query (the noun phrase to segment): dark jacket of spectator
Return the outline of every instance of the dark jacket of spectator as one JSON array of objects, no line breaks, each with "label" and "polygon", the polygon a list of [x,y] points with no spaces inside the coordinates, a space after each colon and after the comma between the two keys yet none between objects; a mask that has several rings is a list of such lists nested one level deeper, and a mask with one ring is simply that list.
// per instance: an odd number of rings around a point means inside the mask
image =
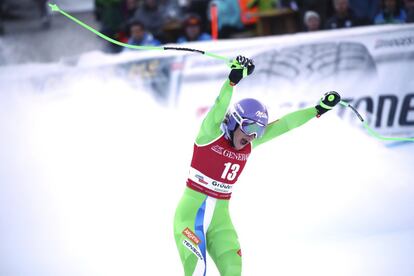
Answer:
[{"label": "dark jacket of spectator", "polygon": [[404,0],[404,4],[407,15],[407,19],[406,22],[409,23],[410,23],[414,22],[414,0]]},{"label": "dark jacket of spectator", "polygon": [[406,13],[402,7],[402,4],[400,0],[382,0],[381,4],[382,8],[379,14],[375,17],[374,22],[376,24],[399,23],[405,23],[407,19],[407,17]]},{"label": "dark jacket of spectator", "polygon": [[209,5],[210,0],[192,0],[187,2],[188,4],[189,5],[185,8],[184,9],[185,11],[191,13],[195,13],[199,15],[203,24],[203,27],[206,28],[207,26],[208,21]]},{"label": "dark jacket of spectator", "polygon": [[369,24],[369,20],[360,18],[356,16],[354,12],[349,6],[348,0],[333,0],[335,12],[333,16],[327,20],[325,27],[327,29],[332,29],[347,28]]},{"label": "dark jacket of spectator", "polygon": [[165,8],[161,4],[160,0],[143,0],[140,6],[136,11],[134,15],[134,19],[135,19],[143,23],[143,24],[149,32],[153,34],[156,38],[161,39],[163,38],[163,30],[164,20],[166,17]]},{"label": "dark jacket of spectator", "polygon": [[356,16],[360,18],[368,18],[371,22],[377,14],[379,10],[380,2],[382,1],[378,0],[362,0],[364,1],[358,0],[349,0],[349,4],[352,10],[355,11]]},{"label": "dark jacket of spectator", "polygon": [[353,11],[349,9],[346,16],[341,16],[335,15],[327,20],[326,25],[326,29],[333,29],[348,28],[362,25],[359,19],[355,15]]},{"label": "dark jacket of spectator", "polygon": [[122,10],[125,23],[132,19],[138,7],[138,0],[125,0],[123,1]]}]

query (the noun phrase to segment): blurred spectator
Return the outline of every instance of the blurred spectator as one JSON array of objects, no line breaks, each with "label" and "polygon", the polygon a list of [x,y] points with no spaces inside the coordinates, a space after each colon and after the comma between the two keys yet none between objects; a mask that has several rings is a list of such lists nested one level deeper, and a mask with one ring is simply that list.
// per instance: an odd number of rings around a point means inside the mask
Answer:
[{"label": "blurred spectator", "polygon": [[124,0],[123,3],[122,7],[124,22],[128,22],[134,15],[138,7],[138,0]]},{"label": "blurred spectator", "polygon": [[134,15],[134,19],[138,20],[143,23],[147,30],[154,35],[158,40],[164,40],[163,27],[166,21],[166,7],[162,5],[161,0],[143,0],[136,11]]},{"label": "blurred spectator", "polygon": [[121,12],[122,22],[115,36],[118,41],[125,43],[127,43],[129,39],[129,23],[133,21],[133,17],[138,7],[138,0],[122,0],[121,8]]},{"label": "blurred spectator", "polygon": [[[284,7],[288,7],[292,9],[298,8],[299,18],[304,19],[306,11],[315,11],[319,15],[320,19],[320,26],[324,26],[327,18],[332,16],[333,12],[331,0],[301,0],[293,1],[281,0]],[[308,30],[303,20],[300,19],[301,29]]]},{"label": "blurred spectator", "polygon": [[[150,32],[146,31],[145,26],[143,23],[137,20],[132,20],[128,25],[128,36],[129,38],[127,42],[131,45],[142,46],[157,46],[161,45],[160,41],[154,38],[154,37]],[[132,50],[128,48],[124,48],[124,51],[130,50]]]},{"label": "blurred spectator", "polygon": [[311,11],[306,11],[304,17],[304,23],[306,30],[307,31],[311,32],[312,31],[316,31],[320,30],[321,24],[321,22],[319,14],[317,12],[313,11],[309,10]]},{"label": "blurred spectator", "polygon": [[[122,28],[123,22],[124,24],[122,13],[122,0],[95,0],[95,16],[97,20],[101,22],[101,32],[105,35],[111,38],[116,40],[120,40],[119,33]],[[110,52],[115,53],[122,51],[122,47],[108,42],[106,50]]]},{"label": "blurred spectator", "polygon": [[167,21],[181,21],[183,14],[182,8],[180,5],[179,0],[161,0],[162,5],[163,5],[165,16]]},{"label": "blurred spectator", "polygon": [[382,0],[381,3],[381,10],[379,14],[375,17],[374,22],[376,24],[399,23],[403,23],[406,22],[407,15],[406,14],[402,7],[402,4],[400,0]]},{"label": "blurred spectator", "polygon": [[406,11],[407,15],[407,19],[406,21],[407,23],[411,23],[414,22],[414,0],[404,0],[404,4]]},{"label": "blurred spectator", "polygon": [[49,28],[51,23],[51,16],[49,12],[49,8],[47,4],[47,1],[49,0],[35,0],[36,4],[37,4],[41,19],[42,27],[45,28]]},{"label": "blurred spectator", "polygon": [[207,28],[208,16],[207,16],[209,12],[208,7],[209,9],[209,4],[210,0],[187,0],[188,4],[186,9],[185,9],[187,13],[195,13],[200,16],[203,28]]},{"label": "blurred spectator", "polygon": [[334,8],[334,14],[326,23],[326,29],[332,29],[347,28],[351,27],[364,25],[368,23],[368,20],[366,20],[356,17],[353,11],[349,6],[348,0],[333,0]]},{"label": "blurred spectator", "polygon": [[360,18],[367,18],[372,22],[374,18],[377,14],[379,10],[380,2],[380,0],[363,0],[365,1],[357,0],[349,0],[349,4],[353,11],[355,11],[355,15]]},{"label": "blurred spectator", "polygon": [[244,29],[244,25],[241,20],[241,11],[238,0],[214,0],[209,3],[217,5],[218,22],[218,26],[219,38],[230,38],[234,34],[243,30]]},{"label": "blurred spectator", "polygon": [[196,14],[188,14],[186,18],[183,23],[183,27],[184,35],[179,37],[177,41],[177,43],[181,43],[193,41],[205,41],[210,40],[213,38],[208,34],[202,31],[202,25],[201,18]]}]

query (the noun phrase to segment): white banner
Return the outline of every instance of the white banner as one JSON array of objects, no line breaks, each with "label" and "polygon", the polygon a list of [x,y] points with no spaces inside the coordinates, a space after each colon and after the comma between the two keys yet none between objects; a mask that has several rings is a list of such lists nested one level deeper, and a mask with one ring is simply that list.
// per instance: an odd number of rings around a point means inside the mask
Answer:
[{"label": "white banner", "polygon": [[[187,46],[231,57],[241,54],[251,57],[255,60],[256,68],[254,74],[241,82],[236,88],[235,99],[246,97],[256,97],[266,103],[275,116],[279,116],[293,109],[314,104],[326,92],[332,90],[338,91],[346,101],[357,108],[373,129],[386,136],[414,136],[414,80],[412,71],[414,67],[414,24],[409,25],[375,26],[335,31],[329,31],[272,37],[228,41],[224,43],[206,43]],[[179,105],[204,110],[213,102],[220,89],[221,84],[228,74],[229,70],[222,61],[199,56],[189,55],[185,57],[179,89]],[[339,115],[356,124],[360,123],[351,110],[341,107],[336,109]]]},{"label": "white banner", "polygon": [[[399,137],[414,137],[414,80],[413,76],[414,62],[414,24],[400,25],[375,26],[289,35],[191,43],[176,46],[197,49],[232,58],[240,54],[253,58],[256,65],[254,74],[243,80],[236,87],[233,100],[248,97],[258,98],[268,106],[271,121],[290,111],[306,106],[314,105],[326,91],[337,90],[345,101],[356,107],[372,128],[384,136]],[[187,110],[191,116],[202,115],[214,101],[230,70],[224,61],[195,53],[176,51],[129,51],[116,56],[95,52],[84,55],[74,60],[64,60],[62,64],[38,65],[39,70],[33,70],[34,65],[0,68],[0,80],[18,84],[27,79],[40,91],[51,89],[63,79],[75,74],[90,72],[108,77],[120,77],[139,89],[143,87],[151,92],[161,102]],[[352,111],[341,106],[335,109],[338,114],[350,123],[361,126],[360,122]]]}]

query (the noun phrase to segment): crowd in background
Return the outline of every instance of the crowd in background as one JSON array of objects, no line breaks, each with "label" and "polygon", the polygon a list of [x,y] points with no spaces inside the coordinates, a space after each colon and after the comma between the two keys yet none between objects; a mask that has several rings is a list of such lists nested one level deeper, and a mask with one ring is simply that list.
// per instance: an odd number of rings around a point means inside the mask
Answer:
[{"label": "crowd in background", "polygon": [[[101,27],[100,31],[106,35],[119,41],[135,45],[150,46],[155,46],[168,43],[183,43],[191,41],[204,41],[216,38],[220,39],[240,37],[250,37],[258,35],[256,28],[258,14],[276,10],[289,10],[295,13],[298,24],[297,31],[314,31],[332,29],[346,28],[376,24],[394,24],[414,22],[414,0],[274,0],[94,0],[94,14]],[[50,28],[50,13],[47,6],[47,0],[33,0],[37,5],[42,21],[43,27]],[[212,37],[211,16],[211,8],[216,7],[218,20],[216,27],[218,35]],[[106,48],[110,52],[118,52],[126,49],[112,44]],[[0,14],[5,14],[2,10],[5,0],[0,0]],[[3,32],[2,21],[0,15],[0,36]]]},{"label": "crowd in background", "polygon": [[[218,17],[218,38],[229,38],[236,37],[240,34],[254,35],[255,16],[259,13],[277,9],[289,9],[297,13],[299,20],[299,31],[313,31],[379,24],[414,22],[414,0],[367,0],[363,1],[357,0],[95,0],[95,15],[101,24],[103,33],[115,39],[135,45],[144,45],[155,46],[167,43],[182,43],[190,41],[200,41],[212,39],[211,32],[211,21],[210,10],[213,5],[217,7]],[[112,51],[121,50],[115,47]]]},{"label": "crowd in background", "polygon": [[[184,3],[180,0],[95,0],[95,12],[96,18],[101,22],[101,31],[106,35],[123,42],[134,45],[149,46],[155,46],[167,43],[183,43],[189,41],[211,40],[208,23],[209,19],[207,13],[209,1],[203,0],[192,0],[188,3]],[[112,45],[112,51],[121,51],[120,47]],[[122,48],[127,51],[127,48]]]}]

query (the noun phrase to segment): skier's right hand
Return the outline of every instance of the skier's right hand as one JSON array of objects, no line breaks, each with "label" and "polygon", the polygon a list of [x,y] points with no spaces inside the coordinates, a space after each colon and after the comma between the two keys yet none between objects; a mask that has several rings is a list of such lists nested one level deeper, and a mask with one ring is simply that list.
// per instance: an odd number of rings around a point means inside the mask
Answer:
[{"label": "skier's right hand", "polygon": [[253,73],[255,66],[252,60],[240,55],[236,57],[236,59],[232,61],[231,67],[232,69],[229,75],[230,85],[234,86],[235,85],[244,77]]}]

